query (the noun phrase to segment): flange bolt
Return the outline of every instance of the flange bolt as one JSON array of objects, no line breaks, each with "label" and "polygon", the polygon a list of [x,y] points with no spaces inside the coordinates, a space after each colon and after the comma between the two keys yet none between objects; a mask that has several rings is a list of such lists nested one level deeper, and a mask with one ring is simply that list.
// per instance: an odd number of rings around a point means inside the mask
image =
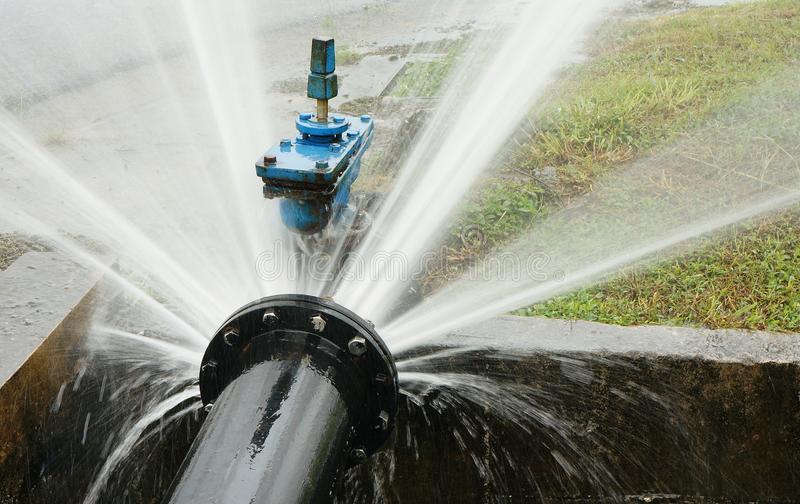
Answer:
[{"label": "flange bolt", "polygon": [[361,336],[354,336],[348,343],[348,349],[351,354],[355,356],[361,356],[365,354],[367,350],[367,346],[365,338]]},{"label": "flange bolt", "polygon": [[389,414],[387,411],[383,410],[379,413],[378,420],[378,426],[380,430],[385,431],[388,429],[389,425]]},{"label": "flange bolt", "polygon": [[278,321],[279,319],[277,315],[274,310],[266,310],[262,317],[262,323],[268,326],[270,326]]},{"label": "flange bolt", "polygon": [[223,337],[224,342],[229,346],[235,346],[239,342],[240,336],[239,332],[236,328],[231,328],[224,332]]},{"label": "flange bolt", "polygon": [[355,448],[350,451],[350,456],[353,462],[359,464],[363,462],[367,459],[367,454],[364,448]]},{"label": "flange bolt", "polygon": [[217,362],[213,360],[209,360],[201,366],[201,372],[204,373],[214,373],[216,370],[218,366]]}]

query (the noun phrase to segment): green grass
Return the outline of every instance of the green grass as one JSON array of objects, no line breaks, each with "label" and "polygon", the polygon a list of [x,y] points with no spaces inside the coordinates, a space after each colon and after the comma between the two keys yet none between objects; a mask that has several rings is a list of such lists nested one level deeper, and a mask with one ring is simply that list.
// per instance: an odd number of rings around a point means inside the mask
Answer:
[{"label": "green grass", "polygon": [[796,209],[779,216],[760,219],[721,237],[705,239],[701,245],[689,254],[676,259],[666,260],[653,267],[623,272],[618,278],[598,286],[584,289],[520,311],[519,314],[566,318],[576,318],[624,325],[645,324],[691,325],[718,328],[742,328],[784,331],[800,331],[800,225],[800,210]]},{"label": "green grass", "polygon": [[45,252],[50,250],[47,246],[43,244],[35,238],[15,233],[7,233],[5,234],[0,234],[0,271],[7,269],[11,264],[24,254],[32,251]]},{"label": "green grass", "polygon": [[[693,10],[648,20],[616,22],[605,27],[590,62],[566,72],[546,102],[533,112],[535,131],[508,156],[508,168],[535,175],[542,166],[556,167],[554,186],[558,199],[566,201],[592,190],[599,177],[638,158],[648,156],[680,135],[694,130],[722,110],[748,99],[748,92],[780,73],[800,59],[800,4],[795,0],[769,0],[755,3]],[[716,238],[706,238],[690,252],[634,270],[627,270],[610,280],[523,310],[519,314],[583,319],[620,324],[667,324],[795,331],[800,330],[800,290],[796,289],[800,267],[800,208],[760,220]],[[528,189],[538,197],[527,204],[514,203],[519,188],[502,182],[491,185],[469,204],[459,225],[477,224],[487,229],[487,246],[498,246],[532,224],[537,216],[548,212],[548,200],[533,183]],[[463,257],[461,249],[450,253],[451,257]]]},{"label": "green grass", "polygon": [[337,65],[345,66],[355,64],[359,62],[365,55],[346,46],[336,50],[336,61]]},{"label": "green grass", "polygon": [[592,63],[576,69],[560,83],[549,107],[536,118],[539,128],[525,145],[513,154],[513,164],[518,168],[533,170],[540,166],[553,166],[558,169],[560,188],[566,193],[590,190],[593,179],[610,168],[635,158],[639,153],[661,144],[700,121],[722,105],[730,102],[743,90],[798,60],[800,53],[800,5],[794,0],[772,0],[762,2],[717,8],[695,9],[682,14],[666,16],[646,21],[612,23],[606,28]]},{"label": "green grass", "polygon": [[390,94],[397,97],[433,97],[439,95],[442,86],[448,76],[457,63],[463,44],[456,43],[442,57],[429,61],[413,61],[408,63],[392,88]]},{"label": "green grass", "polygon": [[[531,223],[545,211],[545,193],[536,183],[513,181],[498,181],[489,186],[466,204],[456,224],[451,230],[452,236],[466,241],[465,245],[474,249],[480,246],[481,252],[501,245],[519,234],[519,230],[529,227]],[[468,237],[464,236],[471,230],[477,232]]]},{"label": "green grass", "polygon": [[17,95],[12,95],[10,96],[6,96],[0,97],[0,109],[4,109],[8,112],[12,114],[17,114],[25,110],[28,106],[27,101],[21,97]]},{"label": "green grass", "polygon": [[437,253],[437,257],[428,264],[421,285],[424,293],[429,293],[463,274],[467,268],[493,250],[512,239],[547,211],[548,195],[539,185],[531,181],[499,180],[490,183],[481,191],[472,195],[463,206],[458,218],[450,227],[449,231]]}]

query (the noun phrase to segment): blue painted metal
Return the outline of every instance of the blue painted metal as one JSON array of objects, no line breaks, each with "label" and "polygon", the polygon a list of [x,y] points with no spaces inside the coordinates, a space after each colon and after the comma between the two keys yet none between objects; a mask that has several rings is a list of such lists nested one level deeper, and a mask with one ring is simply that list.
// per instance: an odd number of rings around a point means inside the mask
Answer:
[{"label": "blue painted metal", "polygon": [[[329,122],[319,122],[313,114],[307,118],[303,118],[308,114],[300,114],[296,120],[296,127],[300,132],[311,136],[311,141],[317,140],[321,137],[327,137],[343,133],[350,129],[352,118],[339,115],[334,115]],[[324,138],[322,141],[328,143],[333,139]]]},{"label": "blue painted metal", "polygon": [[332,99],[338,95],[338,76],[334,73],[325,75],[310,73],[308,78],[307,93],[308,97],[320,99]]},{"label": "blue painted metal", "polygon": [[331,73],[335,71],[335,43],[333,38],[319,37],[315,37],[312,41],[311,72],[322,74]]},{"label": "blue painted metal", "polygon": [[[303,189],[309,191],[321,191],[330,192],[333,186],[342,182],[340,179],[345,171],[351,171],[360,164],[361,157],[371,141],[374,128],[372,118],[363,119],[345,116],[339,116],[345,120],[341,126],[333,122],[327,124],[337,126],[336,133],[317,136],[304,132],[305,127],[301,125],[301,119],[297,119],[297,129],[304,134],[293,140],[287,139],[267,150],[264,155],[256,164],[256,174],[265,180],[265,184],[279,188]],[[326,166],[319,165],[326,162]]]},{"label": "blue painted metal", "polygon": [[[314,234],[321,231],[341,216],[348,205],[352,185],[359,176],[362,158],[372,139],[375,124],[370,116],[353,117],[335,114],[326,120],[319,120],[315,114],[303,113],[296,118],[295,125],[300,134],[293,139],[285,138],[265,152],[263,157],[256,164],[256,173],[264,181],[264,196],[268,198],[281,198],[280,209],[283,222],[292,231],[302,234]],[[311,95],[311,78],[317,70],[334,71],[336,66],[333,57],[334,39],[314,39],[312,46],[311,74],[309,78],[309,96],[322,99]]]},{"label": "blue painted metal", "polygon": [[312,42],[312,51],[310,68],[311,72],[308,78],[307,95],[311,98],[326,100],[336,97],[338,93],[338,79],[335,73],[335,48],[334,39],[330,38],[314,38]]}]

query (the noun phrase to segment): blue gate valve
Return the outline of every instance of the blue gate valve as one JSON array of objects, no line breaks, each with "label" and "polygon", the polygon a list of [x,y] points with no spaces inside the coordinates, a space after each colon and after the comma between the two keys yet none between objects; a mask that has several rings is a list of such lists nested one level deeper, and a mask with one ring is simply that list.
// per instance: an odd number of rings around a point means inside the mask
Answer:
[{"label": "blue gate valve", "polygon": [[372,139],[374,127],[372,118],[366,114],[359,117],[335,114],[329,115],[328,101],[338,95],[338,80],[335,70],[335,48],[333,38],[313,38],[310,71],[308,78],[307,95],[317,101],[316,114],[302,113],[297,117],[295,125],[299,133],[294,139],[285,138],[265,152],[262,159],[256,162],[256,172],[264,184],[263,191],[266,198],[280,198],[280,213],[284,225],[293,232],[303,235],[313,235],[340,221],[347,212],[351,189],[360,172],[362,158]]}]

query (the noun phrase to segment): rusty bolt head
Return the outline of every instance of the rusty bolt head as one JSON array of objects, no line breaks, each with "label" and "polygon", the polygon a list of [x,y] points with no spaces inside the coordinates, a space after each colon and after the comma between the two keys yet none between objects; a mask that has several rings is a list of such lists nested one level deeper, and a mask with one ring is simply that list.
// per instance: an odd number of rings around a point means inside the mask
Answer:
[{"label": "rusty bolt head", "polygon": [[355,356],[361,356],[365,354],[367,350],[367,346],[365,338],[361,336],[354,336],[348,343],[348,349],[351,354]]},{"label": "rusty bolt head", "polygon": [[329,164],[328,161],[322,160],[315,162],[315,167],[318,169],[324,169],[328,168]]},{"label": "rusty bolt head", "polygon": [[264,157],[264,164],[275,164],[277,161],[277,157],[273,155],[267,155],[265,156]]},{"label": "rusty bolt head", "polygon": [[317,332],[323,332],[327,324],[327,320],[318,313],[310,318],[313,328]]}]

